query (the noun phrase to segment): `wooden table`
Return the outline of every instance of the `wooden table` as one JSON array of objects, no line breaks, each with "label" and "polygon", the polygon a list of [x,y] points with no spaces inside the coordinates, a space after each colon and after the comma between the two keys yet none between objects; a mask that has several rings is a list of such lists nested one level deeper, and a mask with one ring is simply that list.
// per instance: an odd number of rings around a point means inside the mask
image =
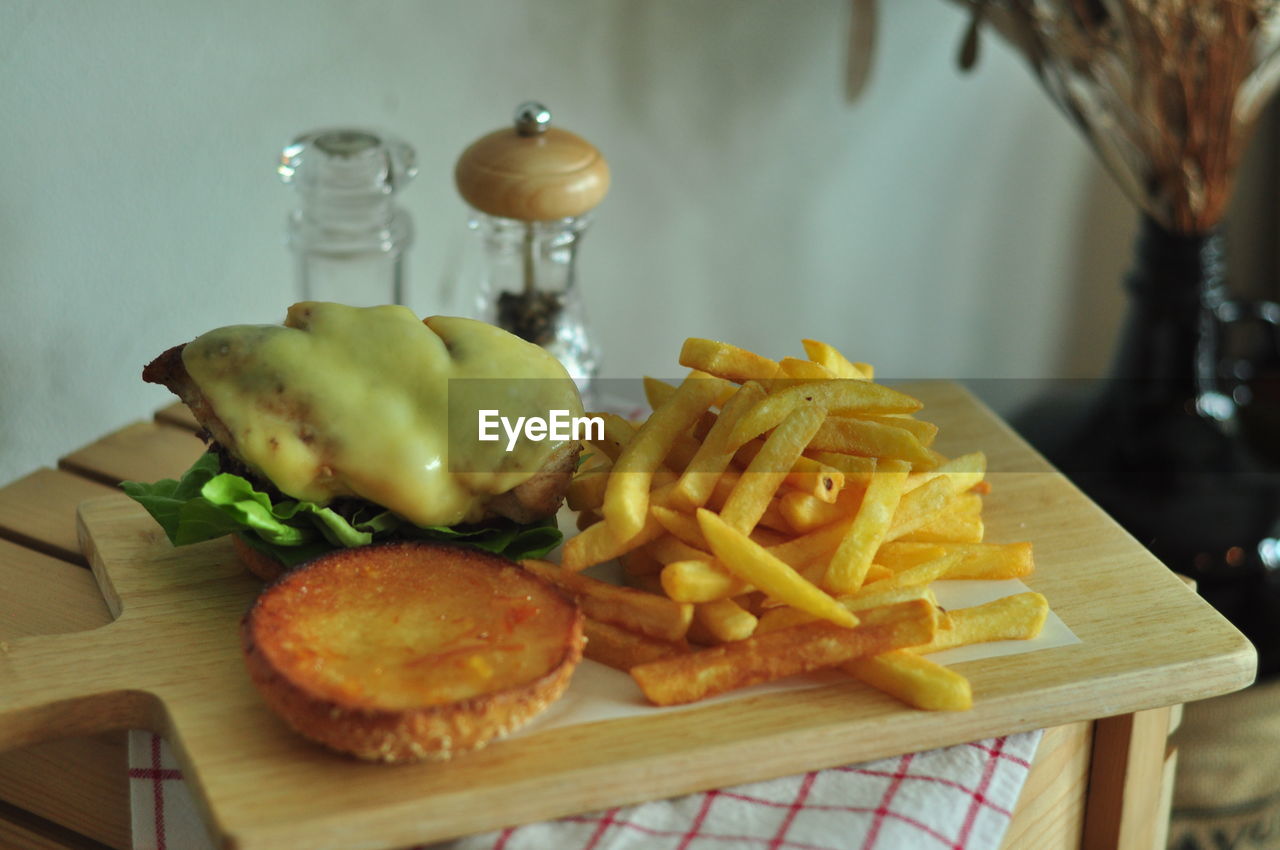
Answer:
[{"label": "wooden table", "polygon": [[[82,500],[112,493],[119,480],[176,477],[203,451],[193,434],[195,426],[185,408],[177,405],[158,412],[154,421],[134,423],[61,458],[58,469],[40,469],[0,489],[0,641],[21,636],[76,631],[104,625],[111,618],[76,543],[75,507]],[[1077,847],[1163,848],[1176,755],[1166,741],[1180,714],[1176,705],[1069,724],[1046,730],[1004,846],[1042,850]],[[47,743],[0,755],[0,846],[43,848],[130,848],[130,821],[125,732]]]}]

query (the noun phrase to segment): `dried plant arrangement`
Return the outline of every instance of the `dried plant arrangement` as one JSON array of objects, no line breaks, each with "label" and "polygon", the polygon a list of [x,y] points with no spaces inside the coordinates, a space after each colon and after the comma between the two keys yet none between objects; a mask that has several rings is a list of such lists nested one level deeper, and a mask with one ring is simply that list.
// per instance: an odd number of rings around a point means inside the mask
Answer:
[{"label": "dried plant arrangement", "polygon": [[961,0],[975,17],[959,54],[962,68],[976,61],[979,26],[991,26],[1021,53],[1051,97],[1084,134],[1129,195],[1148,214],[1170,231],[1189,234],[1206,233],[1222,219],[1233,185],[1235,171],[1258,115],[1280,80],[1280,4],[1273,0]]}]

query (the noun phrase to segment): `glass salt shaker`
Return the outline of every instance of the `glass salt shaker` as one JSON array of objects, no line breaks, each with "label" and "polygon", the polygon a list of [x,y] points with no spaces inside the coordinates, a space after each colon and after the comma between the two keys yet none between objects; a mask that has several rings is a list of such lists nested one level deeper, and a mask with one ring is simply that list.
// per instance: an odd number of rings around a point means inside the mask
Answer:
[{"label": "glass salt shaker", "polygon": [[587,330],[580,291],[576,287],[576,260],[582,237],[592,220],[592,211],[606,195],[610,177],[607,162],[596,148],[577,135],[551,125],[551,113],[541,104],[530,102],[517,107],[514,124],[478,139],[463,152],[455,167],[456,188],[473,210],[468,224],[482,244],[482,258],[471,282],[478,317],[544,348],[558,358],[585,394],[599,369],[600,352]]},{"label": "glass salt shaker", "polygon": [[298,206],[288,214],[288,242],[295,254],[299,289],[302,299],[331,301],[358,306],[406,303],[405,252],[412,241],[412,224],[408,213],[394,203],[394,195],[417,174],[414,149],[398,139],[361,129],[336,128],[313,131],[298,137],[282,151],[277,171],[282,181],[298,189]]}]

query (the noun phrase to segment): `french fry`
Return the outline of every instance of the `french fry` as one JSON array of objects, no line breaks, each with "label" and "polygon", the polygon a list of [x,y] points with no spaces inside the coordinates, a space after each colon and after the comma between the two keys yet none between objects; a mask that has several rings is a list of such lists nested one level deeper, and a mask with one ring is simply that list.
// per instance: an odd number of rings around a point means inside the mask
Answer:
[{"label": "french fry", "polygon": [[822,365],[809,360],[803,360],[791,357],[786,357],[779,361],[778,377],[770,383],[768,388],[771,393],[804,383],[819,381],[837,380],[841,377]]},{"label": "french fry", "polygon": [[963,493],[957,497],[952,509],[954,513],[961,515],[967,515],[980,516],[983,506],[983,501],[981,495],[974,490],[970,490],[969,492]]},{"label": "french fry", "polygon": [[916,531],[944,513],[957,496],[955,487],[949,476],[942,476],[929,481],[909,492],[904,492],[884,539],[893,540]]},{"label": "french fry", "polygon": [[928,543],[912,543],[896,541],[883,543],[875,554],[874,562],[894,571],[901,570],[942,557],[950,552],[956,544]]},{"label": "french fry", "polygon": [[850,593],[859,589],[865,578],[874,556],[889,529],[901,498],[901,489],[908,473],[907,465],[900,461],[886,460],[882,462],[863,496],[858,512],[828,565],[823,581],[824,587],[837,594]]},{"label": "french fry", "polygon": [[854,413],[849,416],[875,422],[908,431],[925,447],[931,446],[938,433],[938,428],[934,423],[918,420],[906,414],[893,414],[881,416],[871,416]]},{"label": "french fry", "polygon": [[756,617],[732,599],[725,598],[694,605],[694,619],[719,643],[749,639],[755,629],[758,621]]},{"label": "french fry", "polygon": [[[1031,637],[1041,629],[1048,611],[1044,598],[1032,592],[949,613],[939,608],[930,584],[937,579],[1003,579],[1026,575],[1034,568],[1030,543],[983,544],[982,495],[990,491],[981,451],[948,459],[931,447],[938,427],[913,415],[921,404],[909,395],[875,383],[873,367],[851,361],[828,343],[805,340],[806,359],[789,357],[777,362],[724,342],[687,339],[680,361],[694,370],[678,387],[646,377],[645,393],[654,411],[640,427],[608,414],[603,439],[590,442],[595,460],[576,475],[566,495],[583,532],[563,546],[563,568],[534,561],[529,566],[576,598],[586,614],[587,656],[630,672],[652,702],[673,705],[797,672],[834,666],[920,709],[963,710],[973,703],[969,681],[922,655],[978,641]],[[610,586],[575,571],[617,557],[629,588]]]},{"label": "french fry", "polygon": [[936,517],[915,531],[901,536],[898,540],[906,542],[948,543],[981,543],[984,536],[984,525],[980,515],[981,505],[981,498],[973,493],[965,493],[955,499],[950,510]]},{"label": "french fry", "polygon": [[760,518],[757,528],[752,530],[752,535],[761,527],[781,533],[791,534],[792,530],[779,511],[778,502],[775,498],[769,502],[764,513]]},{"label": "french fry", "polygon": [[[838,602],[855,613],[891,606],[920,599],[925,600],[936,607],[936,597],[928,587],[920,585],[889,588],[868,588],[851,595],[839,597]],[[808,612],[784,605],[770,608],[761,615],[756,632],[760,634],[817,620]]]},{"label": "french fry", "polygon": [[[723,511],[724,506],[742,476],[741,472],[726,470],[716,483],[716,489],[712,490],[712,498],[708,499],[707,507],[717,512]],[[791,535],[791,527],[778,509],[777,499],[772,499],[760,517],[760,524],[750,531],[754,535],[761,525],[779,534]]]},{"label": "french fry", "polygon": [[522,568],[553,584],[573,597],[587,617],[616,625],[660,640],[678,641],[684,638],[692,617],[692,605],[675,602],[661,595],[647,593],[601,581],[575,572],[571,572],[551,563],[534,559],[521,561]]},{"label": "french fry", "polygon": [[966,580],[996,580],[1018,578],[1031,574],[1034,570],[1033,546],[1029,541],[1001,544],[961,544],[956,547],[965,554],[963,560],[946,575],[947,579]]},{"label": "french fry", "polygon": [[774,495],[812,437],[822,425],[825,413],[820,407],[806,406],[794,411],[770,434],[761,450],[739,479],[720,513],[725,522],[744,533],[749,533],[761,519]]},{"label": "french fry", "polygon": [[798,534],[806,534],[820,528],[852,516],[857,512],[865,491],[861,488],[852,488],[842,492],[834,503],[829,503],[808,494],[792,491],[782,494],[778,501],[779,510],[790,528]]},{"label": "french fry", "polygon": [[909,650],[894,650],[883,654],[854,659],[842,665],[842,669],[861,681],[914,707],[927,710],[969,710],[972,706],[972,695],[970,683],[965,677]]},{"label": "french fry", "polygon": [[964,493],[981,483],[984,478],[987,464],[985,454],[981,452],[974,452],[954,458],[929,471],[912,473],[904,487],[904,494],[938,477],[945,476],[950,478],[957,493]]},{"label": "french fry", "polygon": [[939,465],[938,457],[926,447],[910,432],[877,421],[847,417],[830,417],[825,422],[808,447],[814,451],[828,451],[887,459],[905,460],[917,469],[931,469]]},{"label": "french fry", "polygon": [[1034,592],[1026,592],[994,600],[983,605],[949,610],[951,629],[938,630],[930,642],[912,649],[923,654],[971,644],[1001,640],[1027,640],[1039,635],[1047,618],[1049,607],[1044,595]]},{"label": "french fry", "polygon": [[979,515],[948,514],[937,518],[917,531],[897,538],[901,541],[912,542],[979,543],[983,541],[985,531],[983,521]]},{"label": "french fry", "polygon": [[566,541],[562,550],[562,569],[576,572],[597,564],[612,560],[659,537],[666,531],[657,520],[649,517],[639,533],[630,538],[619,539],[607,522],[597,522],[584,529],[577,535]]},{"label": "french fry", "polygon": [[[597,512],[602,506],[609,478],[608,474],[598,475],[594,473],[582,474],[572,480],[566,492],[566,502],[572,510]],[[677,475],[669,469],[662,467],[654,472],[650,486],[655,490],[663,488],[675,483]]]},{"label": "french fry", "polygon": [[692,515],[655,504],[650,509],[651,514],[663,527],[670,534],[691,547],[705,551],[709,551],[709,546],[696,520]]},{"label": "french fry", "polygon": [[844,627],[852,627],[858,622],[857,618],[828,595],[802,577],[791,567],[774,556],[727,523],[717,515],[705,509],[699,509],[697,516],[701,528],[717,558],[724,567],[745,583],[754,586],[774,598]]},{"label": "french fry", "polygon": [[584,649],[585,657],[625,672],[637,665],[688,652],[690,647],[684,642],[662,641],[609,623],[585,617],[583,627],[586,643]]},{"label": "french fry", "polygon": [[664,460],[664,465],[668,468],[677,472],[684,472],[702,445],[702,444],[689,433],[680,433],[676,437],[670,450]]},{"label": "french fry", "polygon": [[607,467],[601,471],[580,472],[572,479],[566,490],[566,502],[569,508],[578,512],[598,509],[603,503],[604,494],[610,469]]},{"label": "french fry", "polygon": [[743,385],[726,403],[719,416],[708,432],[701,446],[689,462],[671,496],[671,504],[689,512],[705,505],[714,491],[716,483],[732,461],[735,453],[728,446],[729,436],[740,418],[764,398],[765,392],[759,383],[752,381]]},{"label": "french fry", "polygon": [[[848,461],[863,462],[853,464],[842,462],[838,465],[824,463],[806,455],[801,455],[792,466],[786,480],[792,487],[811,487],[815,476],[831,475],[831,482],[816,482],[826,491],[823,495],[824,500],[833,501],[844,488],[846,481],[863,487],[874,465],[874,459],[849,456],[838,456]],[[748,469],[764,445],[764,438],[757,437],[742,446],[734,453],[733,465],[743,470]],[[865,475],[860,472],[851,477],[844,471],[846,467],[865,468]]]},{"label": "french fry", "polygon": [[730,445],[735,448],[777,426],[795,410],[806,405],[818,406],[835,416],[853,412],[880,413],[913,412],[922,406],[918,400],[884,386],[866,381],[835,380],[807,383],[786,388],[771,395],[742,418],[735,427],[730,439]]},{"label": "french fry", "polygon": [[656,409],[666,403],[678,388],[666,382],[646,375],[643,379],[644,392],[651,409]]},{"label": "french fry", "polygon": [[817,622],[818,618],[808,612],[788,606],[784,605],[767,609],[759,618],[755,633],[757,635],[762,635],[782,629],[790,628],[807,623]]},{"label": "french fry", "polygon": [[844,473],[846,480],[846,486],[857,484],[865,487],[874,473],[876,461],[874,457],[866,457],[835,452],[818,451],[808,447],[805,454],[810,458]]},{"label": "french fry", "polygon": [[717,481],[709,499],[704,506],[714,511],[721,510],[736,486],[742,473],[731,469],[723,473]]},{"label": "french fry", "polygon": [[848,360],[837,348],[821,341],[809,339],[803,339],[802,345],[809,360],[822,365],[837,377],[846,379],[865,380],[872,376],[863,369]]},{"label": "french fry", "polygon": [[855,628],[844,628],[822,621],[810,623],[635,666],[629,671],[649,700],[658,705],[683,704],[739,688],[838,665],[855,658],[928,643],[936,629],[934,608],[923,599],[879,610],[875,621]]},{"label": "french fry", "polygon": [[722,342],[697,338],[688,338],[681,349],[679,361],[681,365],[740,384],[750,381],[768,381],[775,377],[778,367],[776,362],[744,349]]},{"label": "french fry", "polygon": [[593,446],[612,463],[616,461],[622,450],[635,436],[637,429],[632,423],[617,414],[606,412],[588,414],[593,417],[597,417],[603,422],[603,434],[602,439],[591,441]]},{"label": "french fry", "polygon": [[798,570],[817,564],[821,565],[824,572],[827,565],[843,538],[853,519],[847,518],[774,546],[768,547],[767,552]]},{"label": "french fry", "polygon": [[873,609],[885,607],[919,599],[924,599],[937,608],[937,600],[935,594],[927,585],[919,583],[888,587],[881,582],[864,588],[855,593],[838,597],[839,603],[854,613],[865,612]]},{"label": "french fry", "polygon": [[1032,545],[1028,542],[1002,544],[984,543],[916,543],[897,541],[883,544],[876,556],[876,562],[896,571],[954,552],[962,553],[962,558],[943,578],[958,580],[996,580],[1018,578],[1028,575],[1034,571]]},{"label": "french fry", "polygon": [[730,598],[752,590],[751,586],[731,574],[720,564],[711,560],[684,560],[672,562],[663,567],[661,574],[662,587],[668,597],[678,602],[701,603]]},{"label": "french fry", "polygon": [[712,404],[723,389],[723,382],[694,371],[685,380],[664,406],[654,411],[614,461],[614,469],[607,486],[602,512],[606,521],[619,539],[629,539],[638,534],[645,525],[648,514],[650,485],[654,474],[679,436]]},{"label": "french fry", "polygon": [[784,484],[790,489],[807,494],[827,503],[835,503],[844,486],[845,477],[843,472],[802,455],[793,465],[790,473],[785,477]]},{"label": "french fry", "polygon": [[[891,577],[893,572],[882,566],[872,563],[868,569],[867,574],[864,580],[864,587],[870,583],[883,580]],[[820,584],[821,577],[817,578]]]},{"label": "french fry", "polygon": [[664,534],[645,545],[646,551],[657,560],[665,565],[682,560],[713,560],[708,548],[704,550],[689,545],[670,534]]},{"label": "french fry", "polygon": [[962,553],[952,553],[893,573],[870,586],[876,589],[927,585],[933,581],[946,577],[947,573],[963,559]]}]

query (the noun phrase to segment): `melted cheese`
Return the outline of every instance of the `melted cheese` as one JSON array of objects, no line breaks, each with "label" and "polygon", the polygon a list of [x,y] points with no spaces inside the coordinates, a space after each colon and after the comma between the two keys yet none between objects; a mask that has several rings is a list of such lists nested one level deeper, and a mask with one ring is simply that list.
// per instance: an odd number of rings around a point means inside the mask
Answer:
[{"label": "melted cheese", "polygon": [[421,321],[405,306],[355,307],[307,301],[290,308],[284,326],[243,325],[217,329],[195,339],[183,350],[184,365],[235,443],[228,448],[290,497],[325,504],[337,496],[358,496],[377,503],[420,525],[448,525],[479,520],[488,497],[507,491],[529,479],[564,442],[520,440],[512,452],[505,451],[507,441],[478,441],[478,409],[497,409],[503,417],[547,416],[555,409],[583,415],[577,389],[560,364],[544,350],[488,324],[462,318],[434,317]]}]

